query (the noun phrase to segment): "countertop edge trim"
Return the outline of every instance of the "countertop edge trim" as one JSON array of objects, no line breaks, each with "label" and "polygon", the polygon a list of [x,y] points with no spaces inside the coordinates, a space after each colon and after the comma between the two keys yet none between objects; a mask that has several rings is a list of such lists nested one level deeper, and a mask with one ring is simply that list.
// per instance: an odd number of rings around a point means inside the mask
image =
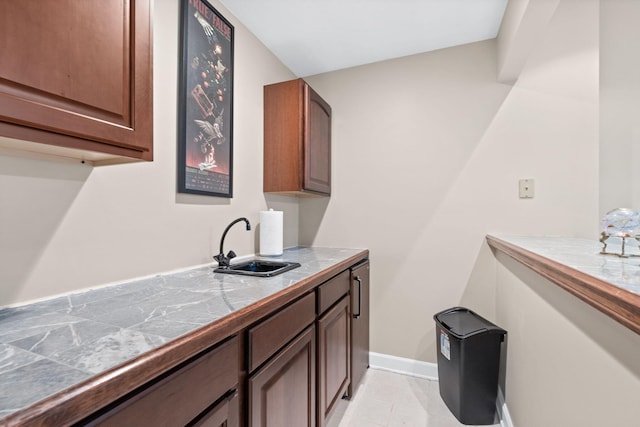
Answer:
[{"label": "countertop edge trim", "polygon": [[605,281],[592,276],[561,263],[557,262],[491,235],[487,235],[486,240],[490,247],[507,255],[554,283],[636,333],[640,334],[640,296]]},{"label": "countertop edge trim", "polygon": [[96,411],[133,391],[205,350],[218,344],[259,320],[315,288],[330,278],[360,261],[369,258],[369,250],[363,250],[358,253],[288,287],[224,317],[139,356],[67,389],[61,391],[7,416],[0,421],[2,426],[29,426],[70,425],[86,418]]}]

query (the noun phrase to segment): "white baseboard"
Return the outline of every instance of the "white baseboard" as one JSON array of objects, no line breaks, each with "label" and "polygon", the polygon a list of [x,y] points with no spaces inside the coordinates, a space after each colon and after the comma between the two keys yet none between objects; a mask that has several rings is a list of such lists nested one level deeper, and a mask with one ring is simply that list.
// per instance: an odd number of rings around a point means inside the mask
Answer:
[{"label": "white baseboard", "polygon": [[497,402],[500,419],[500,427],[514,427],[514,425],[509,412],[503,395],[501,390],[499,388],[498,395],[498,402]]},{"label": "white baseboard", "polygon": [[372,368],[384,370],[412,376],[434,380],[438,380],[437,364],[433,363],[419,361],[411,359],[371,352],[370,353],[370,365]]},{"label": "white baseboard", "polygon": [[[369,358],[371,368],[389,371],[401,374],[438,381],[438,375],[437,364],[433,363],[419,361],[411,359],[371,352],[370,351]],[[501,391],[499,391],[497,404],[500,417],[500,427],[514,427],[505,401]]]}]

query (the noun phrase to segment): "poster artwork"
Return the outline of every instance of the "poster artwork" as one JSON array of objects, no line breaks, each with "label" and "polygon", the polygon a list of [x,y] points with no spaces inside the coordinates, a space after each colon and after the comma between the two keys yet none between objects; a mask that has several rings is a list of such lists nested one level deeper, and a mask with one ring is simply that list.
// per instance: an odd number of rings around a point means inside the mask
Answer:
[{"label": "poster artwork", "polygon": [[228,197],[232,197],[232,151],[233,27],[206,2],[199,0],[184,0],[183,9],[183,74],[183,113],[182,134],[184,147],[180,161],[185,163],[179,169],[179,173],[184,173],[183,180],[179,179],[180,191]]}]

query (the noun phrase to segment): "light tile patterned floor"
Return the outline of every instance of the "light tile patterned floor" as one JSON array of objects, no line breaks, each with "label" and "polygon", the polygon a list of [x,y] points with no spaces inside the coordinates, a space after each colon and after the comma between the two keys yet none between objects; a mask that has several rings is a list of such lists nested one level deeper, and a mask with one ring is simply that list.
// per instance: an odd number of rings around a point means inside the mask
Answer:
[{"label": "light tile patterned floor", "polygon": [[438,382],[375,369],[369,369],[355,397],[351,400],[338,407],[332,421],[339,421],[339,427],[396,427],[400,426],[421,427],[455,427],[464,426],[451,413],[440,397]]}]

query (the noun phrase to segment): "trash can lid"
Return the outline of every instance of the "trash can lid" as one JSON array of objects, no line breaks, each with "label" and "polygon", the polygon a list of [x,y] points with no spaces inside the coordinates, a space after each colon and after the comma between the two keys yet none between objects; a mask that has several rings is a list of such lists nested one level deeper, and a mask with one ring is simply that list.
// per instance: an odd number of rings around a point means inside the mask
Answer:
[{"label": "trash can lid", "polygon": [[463,307],[456,307],[439,313],[434,316],[435,320],[441,324],[453,334],[462,338],[463,337],[482,332],[490,332],[505,333],[507,332],[472,311]]}]

